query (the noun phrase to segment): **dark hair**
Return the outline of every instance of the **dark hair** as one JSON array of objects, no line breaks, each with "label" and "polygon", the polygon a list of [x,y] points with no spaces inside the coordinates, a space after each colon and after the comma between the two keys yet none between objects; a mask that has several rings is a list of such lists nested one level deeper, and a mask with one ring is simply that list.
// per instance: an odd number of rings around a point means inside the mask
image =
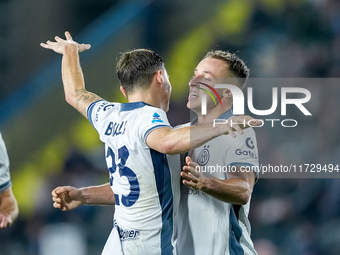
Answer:
[{"label": "dark hair", "polygon": [[118,77],[122,86],[127,94],[134,90],[136,88],[148,88],[150,85],[154,76],[154,74],[164,66],[163,59],[159,55],[152,51],[147,49],[136,49],[121,54],[117,62],[116,69]]},{"label": "dark hair", "polygon": [[211,50],[205,55],[203,59],[208,58],[213,58],[223,60],[228,66],[228,70],[232,72],[233,75],[241,81],[239,85],[241,88],[245,85],[246,81],[249,76],[249,69],[246,65],[242,59],[241,59],[235,54],[228,51],[216,50]]}]

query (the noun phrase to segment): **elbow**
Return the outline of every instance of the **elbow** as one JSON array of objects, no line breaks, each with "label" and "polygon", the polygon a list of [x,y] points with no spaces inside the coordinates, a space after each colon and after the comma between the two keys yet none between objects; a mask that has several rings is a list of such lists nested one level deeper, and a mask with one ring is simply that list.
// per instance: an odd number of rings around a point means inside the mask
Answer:
[{"label": "elbow", "polygon": [[72,105],[72,98],[69,94],[65,93],[65,99],[68,104]]},{"label": "elbow", "polygon": [[165,154],[172,155],[178,154],[177,152],[176,154],[176,149],[174,144],[170,141],[167,141],[163,143],[161,147],[161,152]]},{"label": "elbow", "polygon": [[248,203],[251,196],[251,192],[250,189],[246,188],[238,197],[238,203],[236,204],[245,205]]},{"label": "elbow", "polygon": [[75,104],[75,100],[73,96],[67,93],[65,93],[65,99],[67,103],[73,107],[77,108],[76,107]]},{"label": "elbow", "polygon": [[76,107],[76,98],[72,93],[68,92],[69,93],[65,93],[65,99],[68,104],[74,107]]}]

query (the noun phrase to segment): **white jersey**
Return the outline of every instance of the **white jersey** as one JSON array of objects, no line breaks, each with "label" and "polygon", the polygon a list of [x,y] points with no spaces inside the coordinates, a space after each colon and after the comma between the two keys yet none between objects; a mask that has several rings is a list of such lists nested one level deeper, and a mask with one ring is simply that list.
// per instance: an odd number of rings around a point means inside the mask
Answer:
[{"label": "white jersey", "polygon": [[100,100],[93,103],[88,107],[87,114],[89,120],[100,135],[100,139],[105,143],[105,153],[109,174],[111,187],[115,195],[115,202],[114,227],[104,248],[103,254],[112,254],[137,255],[141,254],[168,255],[173,254],[173,247],[171,242],[173,231],[173,200],[170,173],[166,155],[158,152],[148,147],[145,141],[148,134],[155,129],[165,127],[171,127],[164,111],[142,102],[130,103],[110,103],[104,100]]},{"label": "white jersey", "polygon": [[[250,224],[248,218],[250,200],[243,206],[230,204],[217,199],[199,190],[193,190],[184,185],[181,185],[181,196],[177,223],[179,228],[176,250],[178,255],[228,255],[232,254],[237,255],[253,255],[257,254],[250,238]],[[244,134],[233,138],[229,135],[220,136],[210,141],[189,153],[193,161],[198,163],[205,175],[220,179],[228,179],[228,169],[235,169],[242,166],[252,168],[258,167],[258,154],[255,133],[252,128],[244,129]],[[228,111],[222,115],[219,119],[227,119],[232,116],[232,112]]]},{"label": "white jersey", "polygon": [[11,186],[10,174],[9,169],[9,160],[5,144],[2,138],[1,132],[0,134],[0,193],[2,193]]}]

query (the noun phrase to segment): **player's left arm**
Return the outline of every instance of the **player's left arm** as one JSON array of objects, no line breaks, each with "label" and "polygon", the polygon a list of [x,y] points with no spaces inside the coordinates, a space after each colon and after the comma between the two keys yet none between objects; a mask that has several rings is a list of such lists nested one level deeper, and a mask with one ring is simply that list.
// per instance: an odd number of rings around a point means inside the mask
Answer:
[{"label": "player's left arm", "polygon": [[0,193],[0,229],[5,228],[9,225],[11,225],[13,221],[17,218],[19,211],[17,202],[12,191],[12,190],[11,186],[2,193]]},{"label": "player's left arm", "polygon": [[204,175],[199,169],[199,165],[191,160],[190,157],[186,157],[186,166],[184,166],[181,175],[184,178],[182,183],[195,190],[200,190],[222,201],[233,204],[237,204],[244,205],[248,202],[253,190],[253,188],[255,181],[255,172],[244,172],[240,171],[240,168],[236,168],[236,171],[232,173],[228,173],[229,179],[222,180]]},{"label": "player's left arm", "polygon": [[93,102],[102,99],[94,93],[89,92],[85,89],[85,85],[84,78],[81,66],[80,67],[79,54],[81,52],[87,50],[91,47],[89,44],[80,44],[74,41],[73,40],[69,32],[65,32],[66,41],[57,36],[55,38],[55,42],[48,41],[44,43],[39,44],[46,49],[50,49],[58,53],[63,55],[62,62],[62,78],[64,87],[65,97],[66,101],[83,115],[87,118],[87,109],[89,105]]}]

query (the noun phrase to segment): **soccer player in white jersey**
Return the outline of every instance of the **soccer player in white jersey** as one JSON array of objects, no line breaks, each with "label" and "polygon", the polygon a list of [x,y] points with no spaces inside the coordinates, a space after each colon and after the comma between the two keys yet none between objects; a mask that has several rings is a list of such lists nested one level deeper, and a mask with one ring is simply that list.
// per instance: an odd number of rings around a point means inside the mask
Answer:
[{"label": "soccer player in white jersey", "polygon": [[[107,102],[98,96],[85,90],[84,80],[79,61],[79,52],[89,49],[91,45],[79,44],[73,41],[71,35],[66,31],[66,40],[55,37],[56,42],[49,41],[40,45],[45,48],[50,49],[63,55],[62,62],[62,76],[66,101],[86,117],[98,132],[101,140],[105,143],[105,154],[109,171],[110,183],[114,195],[101,195],[97,196],[97,192],[107,191],[107,185],[87,189],[90,193],[85,197],[92,203],[106,204],[115,203],[114,227],[105,246],[102,254],[123,254],[128,255],[151,254],[173,254],[172,236],[173,230],[173,200],[168,162],[165,154],[177,154],[189,151],[190,147],[195,148],[220,135],[228,132],[235,136],[232,128],[228,125],[214,127],[210,124],[193,127],[186,127],[174,130],[169,124],[165,113],[168,109],[171,91],[171,87],[163,61],[157,54],[149,50],[135,50],[121,54],[117,64],[117,72],[121,85],[120,89],[130,102],[125,104]],[[53,196],[61,198],[73,192],[64,187],[54,190]],[[235,118],[235,121],[250,120],[250,116]],[[239,126],[233,126],[240,133],[244,133]],[[197,139],[191,140],[189,135],[195,135]],[[73,208],[60,207],[65,210]],[[205,136],[198,136],[204,132]]]},{"label": "soccer player in white jersey", "polygon": [[[258,177],[258,153],[255,133],[252,127],[244,130],[244,135],[237,134],[236,139],[228,135],[218,137],[191,151],[186,159],[187,164],[181,174],[184,179],[181,189],[181,197],[178,215],[179,219],[178,224],[182,227],[178,234],[177,249],[178,254],[193,255],[257,255],[250,237],[250,225],[248,217],[251,196],[255,181]],[[214,84],[232,84],[242,89],[249,75],[249,70],[242,60],[235,55],[224,51],[210,51],[197,66],[194,73],[194,78],[189,82],[190,90],[189,100],[187,106],[198,115],[190,125],[203,125],[217,119],[227,120],[233,116],[231,109],[233,101],[231,91],[227,89],[215,89],[222,102],[216,105],[208,95],[206,115],[201,114],[201,98],[203,93],[202,88],[210,91],[218,102],[218,98],[209,87],[214,88]]]},{"label": "soccer player in white jersey", "polygon": [[0,133],[0,229],[5,228],[13,222],[17,217],[19,212],[17,203],[16,199],[13,194],[11,186],[10,174],[9,169],[9,160],[5,144]]}]

